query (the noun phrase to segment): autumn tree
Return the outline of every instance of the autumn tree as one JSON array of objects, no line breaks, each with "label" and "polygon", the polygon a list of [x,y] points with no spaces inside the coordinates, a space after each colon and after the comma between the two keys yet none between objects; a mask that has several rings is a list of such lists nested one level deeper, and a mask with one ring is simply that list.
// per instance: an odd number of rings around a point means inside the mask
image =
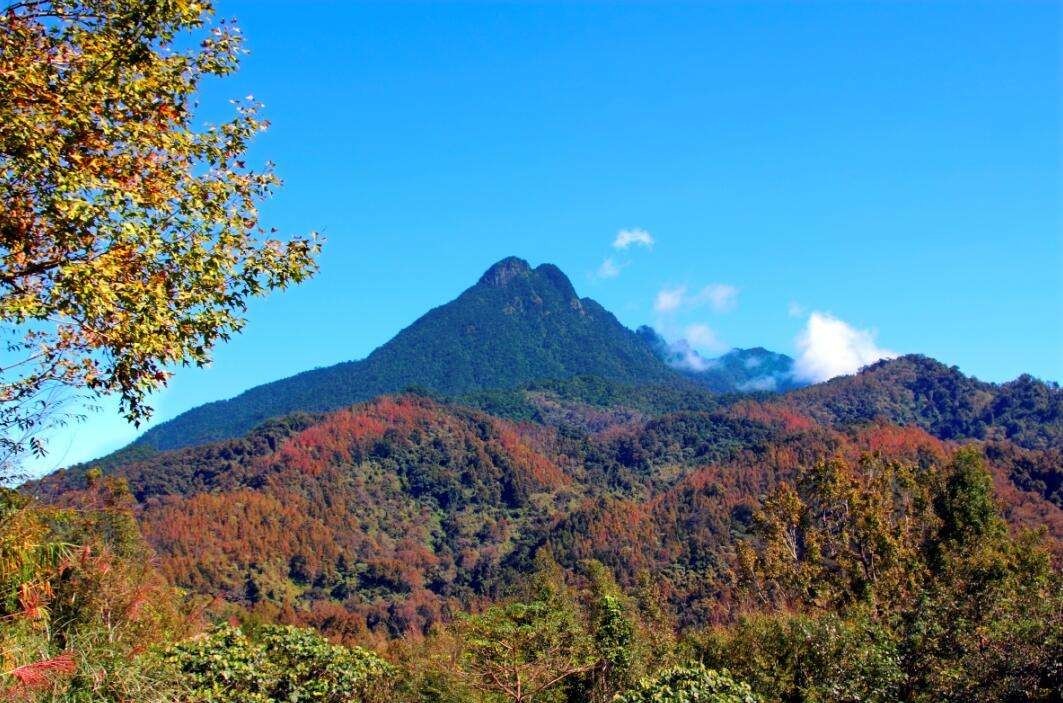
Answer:
[{"label": "autumn tree", "polygon": [[935,475],[906,464],[869,455],[854,466],[837,457],[801,471],[795,484],[782,483],[766,500],[754,518],[757,540],[738,545],[738,570],[744,591],[759,604],[778,608],[810,604],[820,608],[840,608],[859,603],[873,609],[885,609],[912,596],[927,568],[920,551],[937,522],[932,510],[930,492]]},{"label": "autumn tree", "polygon": [[56,408],[70,394],[117,395],[123,414],[134,423],[150,416],[149,394],[166,383],[174,364],[206,364],[216,343],[241,329],[248,298],[302,280],[312,273],[319,243],[313,234],[282,241],[259,222],[258,206],[279,182],[269,166],[255,171],[245,160],[249,140],[267,127],[253,98],[235,101],[235,116],[220,124],[203,126],[195,111],[197,90],[205,79],[234,72],[242,49],[238,28],[224,21],[208,27],[210,0],[23,0],[0,10],[0,324],[7,347],[0,360],[0,447],[8,475],[24,451],[44,452],[40,431],[66,415]]},{"label": "autumn tree", "polygon": [[124,506],[128,493],[121,481],[104,477],[91,487],[93,509],[80,511],[31,505],[25,496],[0,488],[0,700],[29,701],[172,701],[177,683],[162,674],[152,649],[186,633],[190,621],[180,609],[181,599],[151,565],[151,552],[139,534],[133,514]]},{"label": "autumn tree", "polygon": [[712,664],[726,664],[766,695],[783,700],[936,701],[1057,700],[1063,685],[1063,584],[1038,533],[1011,534],[994,499],[992,479],[977,447],[959,449],[945,466],[918,467],[867,456],[854,465],[838,458],[801,472],[795,484],[782,484],[765,502],[757,517],[753,538],[739,546],[737,569],[751,607],[771,614],[747,617],[732,627],[706,635],[697,649]]}]

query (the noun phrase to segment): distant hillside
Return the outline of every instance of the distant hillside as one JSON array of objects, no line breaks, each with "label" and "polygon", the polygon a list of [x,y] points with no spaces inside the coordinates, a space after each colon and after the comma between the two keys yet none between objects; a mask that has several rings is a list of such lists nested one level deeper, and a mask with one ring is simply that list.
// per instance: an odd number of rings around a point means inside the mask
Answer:
[{"label": "distant hillside", "polygon": [[837,426],[875,421],[917,426],[942,439],[1006,439],[1028,449],[1063,448],[1063,390],[1057,385],[1040,381],[1027,374],[1005,384],[986,383],[965,375],[957,369],[921,355],[909,355],[895,359],[877,362],[856,375],[843,377],[789,393],[778,401],[809,415],[818,421]]},{"label": "distant hillside", "polygon": [[[568,568],[593,558],[607,564],[625,590],[639,589],[651,573],[659,607],[683,625],[706,624],[730,592],[715,576],[725,572],[736,541],[748,533],[763,496],[799,468],[839,455],[854,463],[870,451],[903,463],[944,465],[955,447],[917,427],[840,420],[832,428],[776,400],[714,396],[664,387],[637,389],[583,377],[506,393],[506,407],[530,409],[531,421],[517,421],[422,396],[387,396],[323,416],[298,415],[268,422],[243,438],[159,453],[115,467],[113,473],[129,482],[142,530],[158,554],[160,569],[179,586],[269,613],[284,607],[284,618],[317,626],[336,636],[398,636],[424,631],[462,609],[503,595],[531,571],[534,553],[545,546]],[[1023,449],[1005,440],[987,447],[995,490],[1009,521],[1017,527],[1047,526],[1054,551],[1063,555],[1063,528],[1057,452]],[[84,474],[59,471],[31,487],[39,497],[61,504],[96,504]],[[819,414],[812,398],[805,398],[809,412]],[[478,395],[485,405],[500,395]]]}]

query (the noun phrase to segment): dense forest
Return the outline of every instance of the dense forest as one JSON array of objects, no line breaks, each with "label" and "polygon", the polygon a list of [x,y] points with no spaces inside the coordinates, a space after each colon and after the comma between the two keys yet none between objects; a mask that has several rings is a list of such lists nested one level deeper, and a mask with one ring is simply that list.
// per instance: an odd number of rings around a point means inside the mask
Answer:
[{"label": "dense forest", "polygon": [[[198,656],[243,656],[277,636],[273,626],[308,627],[387,671],[390,700],[521,700],[492,676],[562,677],[526,700],[606,700],[649,675],[647,686],[707,686],[720,668],[730,671],[726,685],[756,700],[1053,700],[1059,690],[1059,568],[1063,555],[1059,449],[1040,439],[1060,432],[1059,389],[1039,383],[982,384],[923,357],[905,357],[823,385],[778,396],[719,395],[670,385],[631,386],[588,376],[472,394],[457,402],[429,393],[386,396],[325,415],[298,414],[267,422],[242,438],[148,455],[99,470],[58,472],[31,487],[53,510],[115,510],[135,518],[161,582],[177,586],[203,623],[225,618],[241,625],[196,641]],[[501,647],[556,647],[564,653],[549,662],[509,662]],[[600,649],[611,627],[626,632],[621,673]],[[672,683],[652,683],[654,671]]]}]

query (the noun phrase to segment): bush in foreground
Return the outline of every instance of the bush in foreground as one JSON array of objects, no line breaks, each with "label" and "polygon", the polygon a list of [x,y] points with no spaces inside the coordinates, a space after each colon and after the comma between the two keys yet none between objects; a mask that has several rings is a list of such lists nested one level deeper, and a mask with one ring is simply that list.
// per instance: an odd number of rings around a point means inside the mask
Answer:
[{"label": "bush in foreground", "polygon": [[269,703],[274,700],[295,703],[344,703],[352,700],[367,703],[388,702],[395,677],[394,668],[372,652],[358,647],[350,648],[332,644],[311,630],[288,626],[264,626],[255,638],[248,637],[241,629],[223,624],[208,634],[177,644],[165,657],[187,690],[187,700],[199,703]]},{"label": "bush in foreground", "polygon": [[760,699],[755,695],[749,685],[742,682],[735,681],[726,670],[720,671],[707,669],[701,663],[697,663],[664,670],[652,678],[642,680],[636,687],[615,697],[615,703],[759,703]]}]

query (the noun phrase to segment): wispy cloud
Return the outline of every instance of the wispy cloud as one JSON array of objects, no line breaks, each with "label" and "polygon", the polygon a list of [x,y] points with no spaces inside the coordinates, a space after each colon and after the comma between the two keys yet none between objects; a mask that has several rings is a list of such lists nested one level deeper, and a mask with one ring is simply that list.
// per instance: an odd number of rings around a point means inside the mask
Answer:
[{"label": "wispy cloud", "polygon": [[595,276],[600,279],[609,279],[616,278],[621,272],[623,266],[610,257],[606,257],[603,261],[595,273]]},{"label": "wispy cloud", "polygon": [[787,310],[790,317],[798,318],[804,316],[805,312],[804,306],[795,301],[790,301]]},{"label": "wispy cloud", "polygon": [[722,352],[727,350],[727,345],[722,342],[715,333],[708,325],[701,323],[698,323],[687,326],[684,332],[685,339],[695,348],[715,353]]},{"label": "wispy cloud", "polygon": [[707,286],[691,298],[690,303],[691,308],[707,304],[716,312],[728,312],[734,309],[737,305],[739,290],[734,286],[723,283],[714,283]]},{"label": "wispy cloud", "polygon": [[729,284],[719,283],[713,283],[690,295],[686,286],[667,287],[660,290],[657,294],[654,301],[654,310],[659,313],[671,313],[683,309],[695,309],[707,306],[717,313],[724,313],[732,310],[737,306],[739,289]]},{"label": "wispy cloud", "polygon": [[668,362],[671,366],[698,372],[704,371],[715,365],[715,361],[707,359],[696,351],[686,340],[681,339],[674,342],[668,343],[668,350],[670,355]]},{"label": "wispy cloud", "polygon": [[[620,229],[612,244],[613,249],[623,252],[633,247],[642,247],[650,250],[655,242],[651,234],[644,228]],[[611,256],[605,258],[599,266],[593,273],[589,274],[591,278],[599,280],[612,279],[618,277],[624,268],[631,264],[631,260],[618,260]]]},{"label": "wispy cloud", "polygon": [[896,357],[896,353],[877,345],[874,331],[857,329],[830,314],[814,311],[809,315],[805,328],[798,336],[796,343],[799,353],[794,368],[794,376],[802,381],[821,382],[837,376],[851,374],[863,367],[881,359]]},{"label": "wispy cloud", "polygon": [[656,296],[654,302],[654,310],[659,313],[670,313],[676,311],[683,305],[686,292],[686,286],[681,286],[673,288],[665,288],[659,291]]},{"label": "wispy cloud", "polygon": [[634,245],[648,248],[652,248],[655,242],[654,238],[647,230],[639,228],[623,229],[619,231],[611,246],[618,250],[625,250]]},{"label": "wispy cloud", "polygon": [[660,334],[659,341],[665,351],[667,363],[674,367],[698,372],[705,371],[718,365],[718,361],[705,354],[715,355],[728,350],[728,346],[721,341],[715,332],[708,325],[701,323],[694,323],[680,330],[672,328],[670,333]]},{"label": "wispy cloud", "polygon": [[745,392],[768,391],[776,391],[779,387],[779,378],[775,375],[767,375],[753,378],[737,385],[737,390]]}]

